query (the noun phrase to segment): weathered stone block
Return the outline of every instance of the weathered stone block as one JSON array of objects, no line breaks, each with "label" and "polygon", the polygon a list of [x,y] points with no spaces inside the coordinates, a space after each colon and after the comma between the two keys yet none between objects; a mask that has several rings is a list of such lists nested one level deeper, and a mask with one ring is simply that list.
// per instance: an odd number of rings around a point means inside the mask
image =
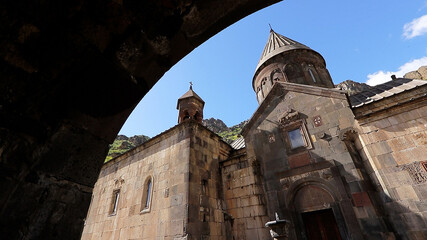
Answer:
[{"label": "weathered stone block", "polygon": [[[170,199],[170,206],[177,206],[182,205],[183,201],[183,193],[175,195],[174,195],[170,197],[171,201]],[[166,206],[168,205],[163,205]]]},{"label": "weathered stone block", "polygon": [[391,147],[385,142],[377,142],[377,143],[370,144],[372,153],[370,154],[376,155],[380,155],[392,152],[393,151]]},{"label": "weathered stone block", "polygon": [[384,177],[385,181],[389,187],[393,188],[398,187],[404,185],[411,185],[412,183],[411,177],[407,171],[400,171],[396,172],[392,171],[394,172],[384,174]]},{"label": "weathered stone block", "polygon": [[171,235],[182,235],[184,232],[184,224],[183,220],[172,220],[170,226],[170,228],[168,234]]},{"label": "weathered stone block", "polygon": [[377,161],[375,161],[379,164],[377,164],[377,168],[380,169],[388,167],[393,167],[397,166],[397,164],[392,154],[390,153],[386,153],[388,154],[384,154],[376,156]]},{"label": "weathered stone block", "polygon": [[288,158],[289,165],[291,168],[295,168],[303,166],[310,164],[310,155],[307,153],[309,152],[306,152],[301,154],[290,156]]},{"label": "weathered stone block", "polygon": [[415,143],[413,140],[412,136],[405,135],[405,136],[394,138],[388,141],[388,142],[391,148],[392,146],[393,151],[397,151],[405,149],[409,149],[415,147],[416,147]]},{"label": "weathered stone block", "polygon": [[353,202],[356,207],[371,206],[372,204],[372,203],[368,194],[366,193],[368,192],[360,192],[358,193],[354,193],[352,194]]},{"label": "weathered stone block", "polygon": [[354,207],[353,210],[355,211],[356,217],[360,219],[367,218],[368,216],[367,212],[366,212],[365,208],[361,207]]},{"label": "weathered stone block", "polygon": [[412,186],[410,185],[406,185],[399,187],[395,188],[396,191],[400,200],[401,198],[402,200],[407,199],[419,200],[417,195]]}]

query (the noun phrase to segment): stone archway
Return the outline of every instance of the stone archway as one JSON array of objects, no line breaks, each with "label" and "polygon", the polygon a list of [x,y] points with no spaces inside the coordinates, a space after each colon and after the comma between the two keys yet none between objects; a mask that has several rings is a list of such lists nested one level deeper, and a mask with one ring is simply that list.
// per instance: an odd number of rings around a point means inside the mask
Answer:
[{"label": "stone archway", "polygon": [[314,185],[308,185],[303,187],[296,192],[293,204],[298,211],[314,211],[329,208],[331,204],[335,202],[331,194],[324,189],[318,186]]},{"label": "stone archway", "polygon": [[296,192],[293,204],[298,215],[298,224],[302,225],[300,229],[304,229],[308,239],[335,239],[333,240],[341,239],[337,222],[335,216],[339,210],[336,206],[335,200],[329,192],[320,186],[312,185],[306,185]]},{"label": "stone archway", "polygon": [[287,208],[290,212],[296,233],[300,238],[307,239],[347,239],[347,230],[340,204],[342,199],[336,187],[319,178],[313,177],[307,177],[298,180],[293,183],[288,190],[286,197],[286,202]]},{"label": "stone archway", "polygon": [[0,234],[7,239],[75,239],[79,237],[90,200],[91,192],[108,147],[130,113],[139,101],[168,69],[193,49],[222,29],[253,12],[278,1],[274,0],[202,1],[139,1],[135,0],[87,1],[29,1],[7,1],[0,3],[0,157]]}]

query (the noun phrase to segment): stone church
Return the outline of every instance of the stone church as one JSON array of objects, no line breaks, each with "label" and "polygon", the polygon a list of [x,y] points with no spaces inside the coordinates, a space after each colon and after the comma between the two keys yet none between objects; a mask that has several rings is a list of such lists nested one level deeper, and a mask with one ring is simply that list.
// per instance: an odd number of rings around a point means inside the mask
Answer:
[{"label": "stone church", "polygon": [[346,92],[335,87],[322,56],[311,48],[277,33],[272,30],[255,71],[252,83],[259,106],[243,130],[242,137],[231,144],[226,143],[219,136],[202,125],[204,102],[191,88],[178,101],[178,124],[128,152],[106,163],[103,167],[93,191],[92,198],[81,239],[259,239],[408,239],[419,240],[427,238],[427,81],[392,77],[390,81],[348,97]]}]

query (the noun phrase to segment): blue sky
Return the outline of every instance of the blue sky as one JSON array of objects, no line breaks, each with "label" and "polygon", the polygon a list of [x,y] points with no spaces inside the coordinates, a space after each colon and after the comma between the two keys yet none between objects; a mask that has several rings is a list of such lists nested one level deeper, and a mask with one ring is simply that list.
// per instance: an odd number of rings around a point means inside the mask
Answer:
[{"label": "blue sky", "polygon": [[230,26],[210,39],[194,50],[167,72],[142,100],[132,113],[119,133],[129,136],[143,134],[152,137],[177,124],[176,100],[188,90],[190,81],[194,83],[193,90],[205,100],[204,118],[219,118],[229,126],[235,125],[251,117],[258,105],[251,84],[254,71],[268,37],[270,24],[276,32],[306,45],[323,55],[330,73],[335,84],[348,79],[373,85],[389,80],[392,73],[401,78],[405,72],[416,70],[420,66],[427,65],[427,0],[375,0],[347,1],[331,0],[285,0],[255,13]]}]

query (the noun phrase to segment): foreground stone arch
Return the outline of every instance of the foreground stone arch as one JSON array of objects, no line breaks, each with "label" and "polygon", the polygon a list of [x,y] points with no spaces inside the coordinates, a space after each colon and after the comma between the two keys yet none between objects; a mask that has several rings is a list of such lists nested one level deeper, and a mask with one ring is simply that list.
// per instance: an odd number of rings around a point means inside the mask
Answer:
[{"label": "foreground stone arch", "polygon": [[6,239],[78,239],[83,225],[83,221],[90,201],[92,188],[108,148],[127,117],[139,101],[169,68],[197,46],[224,28],[253,12],[273,3],[278,0],[199,1],[138,1],[134,0],[92,1],[48,1],[5,1],[0,4],[0,174],[0,234]]}]

